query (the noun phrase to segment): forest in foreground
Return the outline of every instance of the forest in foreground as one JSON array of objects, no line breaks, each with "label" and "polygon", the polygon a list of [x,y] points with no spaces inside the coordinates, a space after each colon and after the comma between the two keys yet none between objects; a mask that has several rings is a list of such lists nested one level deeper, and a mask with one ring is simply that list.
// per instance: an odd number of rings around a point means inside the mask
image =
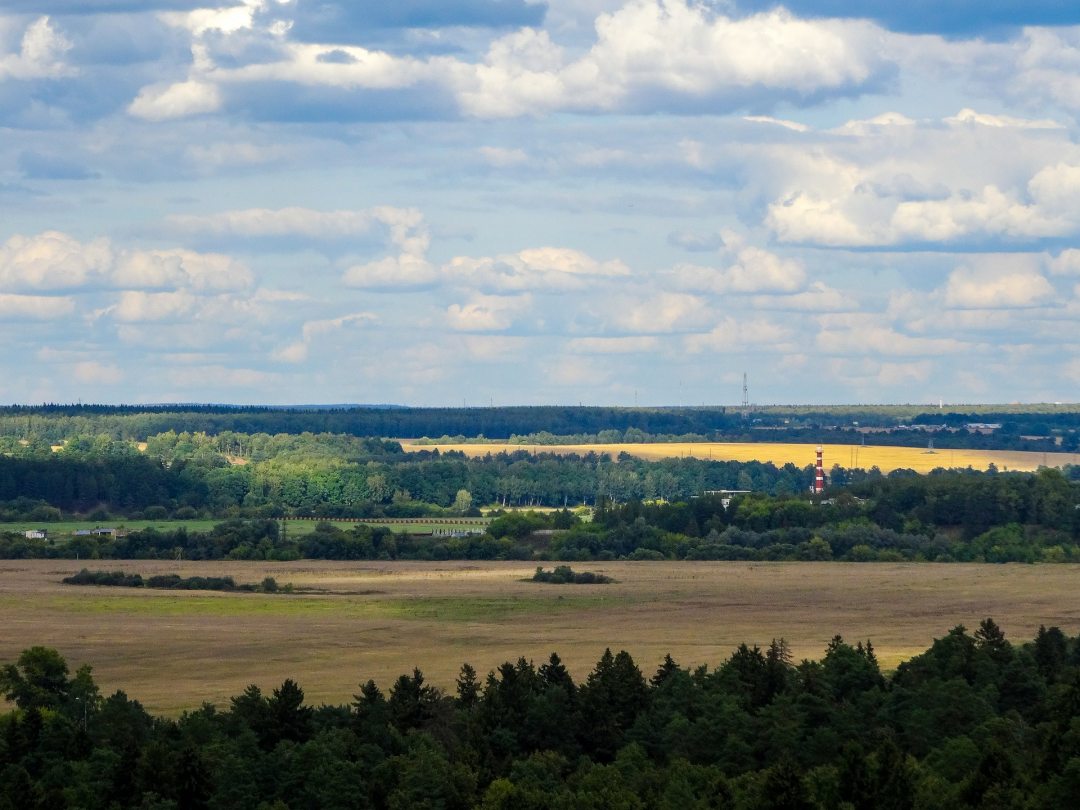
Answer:
[{"label": "forest in foreground", "polygon": [[606,650],[582,683],[575,682],[555,653],[539,665],[522,657],[483,675],[465,663],[450,693],[427,684],[419,668],[386,685],[360,679],[350,704],[308,706],[301,685],[289,679],[267,693],[252,684],[226,706],[202,705],[174,718],[151,716],[124,691],[102,696],[87,665],[72,673],[57,650],[34,646],[0,669],[0,692],[13,702],[0,719],[0,809],[87,808],[325,810],[340,808],[525,810],[595,808],[668,808],[945,810],[949,808],[1054,809],[1070,807],[1080,792],[1080,639],[1043,626],[1032,641],[1015,644],[988,618],[973,633],[959,625],[891,673],[881,672],[871,642],[832,639],[820,660],[793,661],[782,638],[763,649],[741,645],[718,666],[687,669],[668,656],[644,673],[628,652]]}]

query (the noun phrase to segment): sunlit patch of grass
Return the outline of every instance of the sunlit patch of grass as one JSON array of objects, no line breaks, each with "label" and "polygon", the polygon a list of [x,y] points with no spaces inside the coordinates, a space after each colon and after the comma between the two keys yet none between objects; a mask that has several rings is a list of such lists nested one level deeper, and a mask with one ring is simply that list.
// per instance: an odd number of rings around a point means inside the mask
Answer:
[{"label": "sunlit patch of grass", "polygon": [[[207,595],[109,594],[90,593],[86,595],[53,594],[38,599],[38,609],[43,613],[74,613],[118,616],[205,617],[236,618],[266,616],[318,618],[321,614],[338,618],[399,619],[432,622],[468,622],[497,621],[516,616],[531,616],[619,607],[627,600],[608,596],[584,595],[550,598],[517,596],[384,598],[377,597],[238,594]],[[0,597],[0,609],[16,605],[14,597]]]}]

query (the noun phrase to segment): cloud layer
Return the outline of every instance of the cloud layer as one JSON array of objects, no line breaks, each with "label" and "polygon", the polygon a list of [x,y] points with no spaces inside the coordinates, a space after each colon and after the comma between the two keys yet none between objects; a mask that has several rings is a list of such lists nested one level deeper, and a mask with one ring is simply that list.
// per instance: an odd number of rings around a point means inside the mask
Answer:
[{"label": "cloud layer", "polygon": [[758,401],[1075,400],[1080,290],[1080,14],[1066,4],[1043,2],[853,4],[823,1],[705,3],[694,0],[481,0],[360,4],[326,0],[232,0],[216,7],[185,0],[13,3],[0,14],[0,332],[9,350],[1,368],[10,400],[396,401],[435,405],[467,401],[703,404],[738,401],[746,370]]}]

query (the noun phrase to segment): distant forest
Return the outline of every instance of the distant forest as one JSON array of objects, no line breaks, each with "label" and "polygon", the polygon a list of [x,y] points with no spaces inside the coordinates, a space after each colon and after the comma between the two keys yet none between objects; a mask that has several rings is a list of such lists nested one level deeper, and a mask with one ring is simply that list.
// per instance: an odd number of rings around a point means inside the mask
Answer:
[{"label": "distant forest", "polygon": [[[46,557],[131,559],[152,558],[292,560],[303,558],[351,560],[371,559],[660,560],[743,560],[1003,562],[1080,562],[1080,484],[1049,468],[1036,474],[950,473],[931,475],[867,476],[816,501],[805,495],[747,494],[733,497],[726,506],[724,496],[703,496],[670,502],[616,501],[602,494],[589,521],[566,509],[554,512],[509,512],[493,519],[482,535],[448,538],[394,533],[390,528],[359,524],[347,530],[325,522],[298,538],[281,532],[281,522],[273,519],[235,519],[222,522],[209,532],[145,529],[114,538],[31,539],[19,534],[0,535],[0,558]],[[367,509],[396,512],[434,509],[423,504],[401,501]],[[56,508],[31,501],[14,501],[7,509],[27,508],[42,513]],[[563,459],[552,470],[588,469],[581,460]],[[471,466],[498,462],[438,462],[467,473]],[[627,462],[604,465],[626,475]],[[142,511],[164,514],[164,507],[154,506]],[[190,505],[173,513],[195,513]]]},{"label": "distant forest", "polygon": [[72,674],[56,650],[34,646],[0,669],[0,692],[15,704],[0,717],[0,809],[52,808],[185,810],[222,808],[352,810],[567,810],[615,808],[622,810],[833,810],[952,810],[959,807],[1052,810],[1075,807],[1080,791],[1080,640],[1055,627],[1040,627],[1033,641],[1013,644],[994,620],[986,619],[972,632],[959,625],[889,675],[880,669],[872,643],[833,637],[820,660],[796,662],[782,638],[763,649],[741,645],[720,665],[686,668],[669,656],[642,669],[628,652],[605,650],[584,681],[575,681],[555,652],[539,665],[522,657],[483,675],[466,663],[450,692],[428,684],[419,668],[381,686],[357,673],[358,689],[349,704],[312,706],[298,683],[289,678],[267,694],[253,684],[221,708],[206,704],[175,719],[150,716],[134,697],[121,691],[102,697],[88,665]]},{"label": "distant forest", "polygon": [[[195,408],[180,416],[192,420],[282,420],[283,432],[148,430],[154,419],[167,423],[178,415],[165,410],[58,408],[45,411],[9,409],[0,422],[0,522],[31,521],[35,526],[76,519],[96,521],[215,519],[223,522],[214,532],[134,532],[124,538],[29,539],[19,535],[0,539],[2,556],[165,557],[179,550],[191,558],[293,559],[303,557],[350,559],[707,559],[962,560],[1044,562],[1080,561],[1080,466],[1029,474],[937,470],[925,477],[908,470],[847,469],[834,464],[825,496],[811,499],[812,465],[719,461],[689,457],[652,461],[595,454],[564,456],[542,452],[542,446],[475,458],[436,450],[405,453],[397,441],[375,437],[301,431],[307,420],[386,418],[403,410],[310,411]],[[496,521],[482,537],[417,538],[363,526],[348,531],[327,525],[308,538],[279,537],[279,518],[392,518],[477,515],[479,507],[502,509],[554,508],[564,511],[521,519],[510,514]],[[586,412],[602,415],[603,409],[537,409],[493,409],[500,414]],[[570,511],[583,505],[596,515],[590,523]],[[707,493],[741,491],[726,509],[724,499]],[[1068,413],[1030,415],[1066,423]],[[666,420],[684,412],[658,412]]]},{"label": "distant forest", "polygon": [[[645,441],[676,437],[730,441],[810,441],[851,442],[859,429],[875,429],[873,443],[925,446],[928,434],[922,430],[899,430],[899,425],[942,426],[952,429],[932,432],[936,445],[945,448],[1025,449],[1038,451],[1075,450],[1080,444],[1080,406],[974,407],[959,411],[932,410],[908,406],[842,406],[815,408],[777,407],[743,409],[724,407],[633,408],[550,406],[451,408],[396,408],[380,407],[301,409],[183,405],[143,406],[49,405],[0,407],[0,437],[35,438],[55,444],[72,436],[105,435],[118,440],[145,441],[151,436],[169,431],[217,435],[228,432],[246,434],[313,433],[392,438],[453,437],[509,440],[514,437],[597,437],[604,433],[603,441]],[[967,431],[964,427],[972,423],[1001,425],[989,433]]]}]

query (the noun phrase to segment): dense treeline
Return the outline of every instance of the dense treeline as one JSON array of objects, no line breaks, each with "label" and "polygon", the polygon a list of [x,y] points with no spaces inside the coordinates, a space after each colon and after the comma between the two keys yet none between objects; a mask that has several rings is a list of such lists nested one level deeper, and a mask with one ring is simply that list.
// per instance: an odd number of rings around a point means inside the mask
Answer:
[{"label": "dense treeline", "polygon": [[1032,474],[947,474],[920,476],[867,477],[820,500],[807,496],[713,495],[672,502],[615,501],[602,497],[589,522],[565,509],[544,514],[511,512],[496,517],[482,535],[449,537],[396,534],[388,528],[359,524],[346,530],[324,522],[301,537],[281,536],[281,524],[273,519],[224,521],[209,532],[143,530],[118,537],[79,537],[63,543],[14,535],[0,536],[0,558],[49,557],[120,559],[155,558],[293,560],[301,558],[354,560],[377,559],[658,560],[662,559],[735,560],[1038,562],[1080,562],[1080,485],[1054,469]]},{"label": "dense treeline", "polygon": [[34,646],[0,670],[0,690],[15,706],[0,718],[0,808],[101,808],[312,810],[443,808],[447,810],[570,810],[578,808],[735,808],[739,810],[866,808],[901,810],[984,808],[1051,810],[1074,806],[1080,791],[1080,640],[1042,626],[1033,642],[1014,646],[989,618],[973,634],[959,626],[888,676],[880,670],[872,644],[833,638],[820,661],[793,662],[783,639],[763,649],[742,645],[718,667],[686,669],[668,656],[646,677],[629,653],[606,651],[584,681],[576,682],[555,653],[539,666],[521,657],[482,676],[466,663],[450,693],[426,683],[420,669],[400,676],[386,691],[368,679],[347,706],[310,706],[300,685],[289,679],[267,694],[253,684],[223,708],[205,705],[176,719],[153,717],[123,691],[102,698],[86,665],[72,675],[56,650]]},{"label": "dense treeline", "polygon": [[[508,439],[516,434],[597,435],[606,432],[680,436],[694,434],[714,440],[741,441],[789,441],[798,439],[850,441],[854,427],[894,428],[902,423],[959,427],[971,422],[998,423],[1003,426],[990,437],[965,432],[941,436],[942,446],[1053,449],[1054,443],[1022,438],[1053,435],[1063,440],[1065,448],[1075,448],[1080,432],[1080,408],[1073,406],[972,407],[956,413],[908,406],[768,407],[747,411],[725,407],[690,407],[640,408],[548,406],[482,408],[398,408],[394,407],[303,409],[209,406],[70,406],[13,406],[0,408],[0,437],[35,438],[54,444],[75,436],[104,434],[118,440],[141,441],[168,431],[215,434],[227,433],[327,433],[366,437],[418,438],[428,436],[454,436]],[[900,442],[917,445],[926,440],[923,433],[878,436],[885,443]]]},{"label": "dense treeline", "polygon": [[[563,507],[602,499],[685,498],[709,489],[749,489],[769,493],[792,493],[804,490],[812,479],[811,469],[754,462],[725,462],[688,458],[649,462],[624,456],[617,464],[604,455],[566,456],[520,451],[471,460],[459,453],[401,453],[398,445],[354,449],[348,456],[303,450],[276,452],[264,460],[231,465],[215,452],[204,453],[195,441],[187,442],[194,450],[183,456],[175,444],[166,457],[144,454],[120,444],[112,456],[84,455],[77,448],[44,456],[0,456],[0,520],[59,520],[60,512],[89,514],[96,510],[132,517],[139,513],[156,519],[184,508],[186,517],[194,510],[218,516],[288,514],[367,517],[381,515],[404,517],[425,514],[424,504],[446,508],[452,507],[463,489],[474,503]],[[318,437],[311,437],[313,447],[322,447]]]}]

